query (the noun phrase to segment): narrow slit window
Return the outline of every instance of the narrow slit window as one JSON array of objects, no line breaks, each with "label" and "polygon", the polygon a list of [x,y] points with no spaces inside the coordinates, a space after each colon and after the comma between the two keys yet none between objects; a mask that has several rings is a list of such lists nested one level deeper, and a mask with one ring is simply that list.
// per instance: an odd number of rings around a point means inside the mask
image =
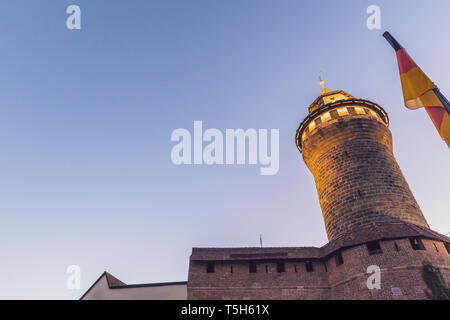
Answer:
[{"label": "narrow slit window", "polygon": [[206,272],[209,273],[214,273],[215,271],[215,266],[214,262],[208,262],[206,268]]},{"label": "narrow slit window", "polygon": [[304,264],[306,264],[306,271],[309,272],[313,272],[314,270],[313,263],[310,261],[308,261]]},{"label": "narrow slit window", "polygon": [[250,262],[249,265],[249,273],[256,273],[257,271],[257,266],[255,262]]},{"label": "narrow slit window", "polygon": [[282,262],[278,262],[277,265],[277,272],[281,273],[285,272],[285,264]]},{"label": "narrow slit window", "polygon": [[439,250],[436,244],[434,242],[433,244],[435,248],[436,252],[439,252]]},{"label": "narrow slit window", "polygon": [[344,263],[343,259],[342,254],[343,253],[339,252],[335,255],[336,266],[342,265]]},{"label": "narrow slit window", "polygon": [[394,247],[395,251],[398,251],[396,252],[400,251],[400,249],[397,243],[398,242],[394,242]]}]

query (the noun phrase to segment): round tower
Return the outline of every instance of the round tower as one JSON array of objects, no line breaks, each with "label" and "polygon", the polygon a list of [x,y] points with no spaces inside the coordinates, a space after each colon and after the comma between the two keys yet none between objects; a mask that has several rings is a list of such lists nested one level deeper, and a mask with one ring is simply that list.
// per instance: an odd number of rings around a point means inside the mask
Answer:
[{"label": "round tower", "polygon": [[305,162],[314,177],[327,232],[330,241],[372,222],[408,222],[428,228],[427,223],[399,167],[393,154],[392,136],[388,127],[389,121],[387,114],[378,104],[362,99],[358,99],[343,91],[329,91],[324,87],[322,94],[308,107],[309,114],[299,126],[296,136],[296,144],[303,156]]}]

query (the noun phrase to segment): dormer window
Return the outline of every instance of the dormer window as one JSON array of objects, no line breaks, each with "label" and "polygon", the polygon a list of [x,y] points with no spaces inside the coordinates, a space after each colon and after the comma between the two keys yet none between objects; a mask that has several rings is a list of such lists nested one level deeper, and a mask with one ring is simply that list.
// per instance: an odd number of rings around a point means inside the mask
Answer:
[{"label": "dormer window", "polygon": [[421,239],[416,237],[409,239],[413,250],[425,250],[425,248],[423,244]]},{"label": "dormer window", "polygon": [[373,255],[382,253],[382,250],[379,241],[374,241],[367,243],[367,247],[370,255]]}]

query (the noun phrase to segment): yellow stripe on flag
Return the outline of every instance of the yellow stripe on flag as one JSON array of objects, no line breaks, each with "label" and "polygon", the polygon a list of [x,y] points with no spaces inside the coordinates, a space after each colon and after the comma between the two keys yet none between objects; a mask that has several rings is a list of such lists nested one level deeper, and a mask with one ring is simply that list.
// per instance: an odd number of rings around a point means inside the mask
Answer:
[{"label": "yellow stripe on flag", "polygon": [[440,125],[440,126],[436,123],[435,119],[430,112],[431,112],[430,108],[425,108],[429,116],[436,128],[438,132],[441,137],[447,144],[450,149],[450,115],[446,112],[444,108],[441,108],[444,110],[442,119]]},{"label": "yellow stripe on flag", "polygon": [[441,102],[433,90],[430,90],[426,92],[421,96],[413,100],[409,100],[405,101],[405,105],[410,109],[417,109],[422,107],[431,106],[439,106],[443,107],[442,103]]},{"label": "yellow stripe on flag", "polygon": [[447,144],[450,149],[450,115],[447,113],[446,112],[442,121],[441,127],[439,132],[443,140],[446,141]]},{"label": "yellow stripe on flag", "polygon": [[[410,100],[414,100],[420,97],[428,91],[437,87],[434,84],[423,72],[420,68],[417,67],[412,69],[407,72],[400,75],[403,92],[405,103]],[[412,108],[418,108],[413,106]]]}]

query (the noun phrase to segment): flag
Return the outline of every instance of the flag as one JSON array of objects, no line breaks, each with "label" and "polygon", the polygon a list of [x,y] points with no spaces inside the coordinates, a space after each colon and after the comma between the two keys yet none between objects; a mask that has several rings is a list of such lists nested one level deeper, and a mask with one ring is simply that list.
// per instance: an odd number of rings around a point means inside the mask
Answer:
[{"label": "flag", "polygon": [[392,36],[388,31],[382,34],[395,50],[397,57],[405,105],[408,109],[416,109],[424,107],[432,120],[441,137],[447,144],[450,149],[450,103],[443,95],[436,86],[417,65],[408,54],[404,48]]}]

